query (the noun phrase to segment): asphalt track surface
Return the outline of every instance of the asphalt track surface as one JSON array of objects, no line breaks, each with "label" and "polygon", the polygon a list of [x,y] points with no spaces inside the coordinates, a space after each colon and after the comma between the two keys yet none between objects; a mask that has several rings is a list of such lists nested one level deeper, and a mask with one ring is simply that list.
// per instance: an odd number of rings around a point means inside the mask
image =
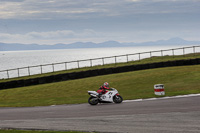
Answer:
[{"label": "asphalt track surface", "polygon": [[164,99],[150,100],[136,101],[124,102],[120,104],[100,104],[96,106],[91,106],[88,104],[66,105],[51,106],[45,107],[36,107],[14,108],[0,108],[0,128],[4,129],[8,128],[19,129],[29,129],[27,130],[36,129],[44,130],[77,131],[93,131],[109,133],[176,133],[200,133],[200,96],[193,96],[191,97],[185,97]]}]

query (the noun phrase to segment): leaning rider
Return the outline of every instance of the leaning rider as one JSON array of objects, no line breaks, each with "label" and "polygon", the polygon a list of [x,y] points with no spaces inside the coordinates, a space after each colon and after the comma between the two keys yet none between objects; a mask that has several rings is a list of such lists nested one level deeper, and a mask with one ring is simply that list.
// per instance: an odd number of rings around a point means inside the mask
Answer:
[{"label": "leaning rider", "polygon": [[103,85],[104,86],[101,86],[97,92],[100,94],[97,96],[101,97],[103,93],[104,95],[105,93],[107,88],[107,90],[111,89],[109,87],[109,85],[106,81]]}]

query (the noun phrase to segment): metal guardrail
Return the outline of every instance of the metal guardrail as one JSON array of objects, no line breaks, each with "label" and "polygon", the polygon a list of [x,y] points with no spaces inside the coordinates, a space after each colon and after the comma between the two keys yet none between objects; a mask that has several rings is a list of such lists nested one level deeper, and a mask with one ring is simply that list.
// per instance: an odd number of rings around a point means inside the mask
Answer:
[{"label": "metal guardrail", "polygon": [[[175,57],[173,56],[177,55],[194,54],[200,52],[200,46],[192,46],[190,47],[186,47],[178,48],[163,50],[153,51],[138,53],[122,55],[106,57],[97,58],[82,60],[73,61],[67,62],[63,62],[57,63],[47,64],[32,66],[18,68],[5,70],[0,71],[0,79],[6,79],[18,77],[35,75],[36,74],[41,74],[50,72],[54,72],[64,70],[68,70],[76,68],[91,67],[99,65],[103,65],[108,64],[127,62],[127,63],[131,61],[140,61],[141,59],[154,57],[155,56],[163,56],[167,55]],[[70,64],[72,65],[70,68]],[[44,68],[47,67],[49,68]]]}]

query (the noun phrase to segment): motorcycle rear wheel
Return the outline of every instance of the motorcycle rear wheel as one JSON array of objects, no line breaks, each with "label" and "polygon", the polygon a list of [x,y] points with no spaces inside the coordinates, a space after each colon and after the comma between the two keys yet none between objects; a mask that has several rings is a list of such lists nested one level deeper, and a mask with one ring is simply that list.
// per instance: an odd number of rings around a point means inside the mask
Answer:
[{"label": "motorcycle rear wheel", "polygon": [[121,103],[123,100],[123,98],[119,95],[115,95],[113,98],[114,103]]},{"label": "motorcycle rear wheel", "polygon": [[98,98],[94,97],[90,97],[88,100],[88,103],[91,105],[97,105],[99,102]]}]

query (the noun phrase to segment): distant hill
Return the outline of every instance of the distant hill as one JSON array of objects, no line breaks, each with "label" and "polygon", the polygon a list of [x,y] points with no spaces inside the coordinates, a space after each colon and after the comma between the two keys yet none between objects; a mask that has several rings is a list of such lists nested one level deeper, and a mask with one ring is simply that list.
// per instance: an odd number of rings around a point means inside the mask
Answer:
[{"label": "distant hill", "polygon": [[168,40],[161,40],[148,42],[138,43],[131,42],[129,43],[120,43],[116,41],[108,41],[100,43],[86,42],[79,42],[68,44],[62,44],[48,45],[30,44],[9,43],[0,43],[0,51],[10,51],[27,50],[39,50],[56,49],[68,49],[85,48],[96,48],[113,47],[126,47],[143,46],[161,46],[178,45],[182,46],[185,45],[200,45],[200,41],[189,41],[179,38],[172,38]]}]

